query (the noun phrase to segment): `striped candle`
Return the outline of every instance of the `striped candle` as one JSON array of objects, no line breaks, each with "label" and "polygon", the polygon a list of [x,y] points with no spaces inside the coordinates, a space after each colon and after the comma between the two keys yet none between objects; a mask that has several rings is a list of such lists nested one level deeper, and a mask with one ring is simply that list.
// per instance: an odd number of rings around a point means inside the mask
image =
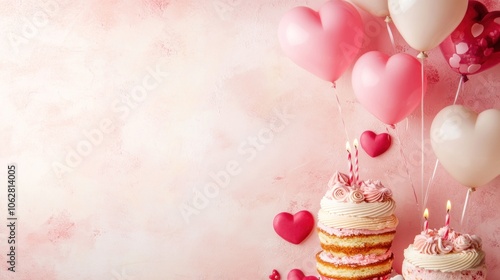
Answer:
[{"label": "striped candle", "polygon": [[358,142],[356,138],[353,143],[355,150],[355,169],[354,173],[355,175],[355,179],[354,184],[357,186],[359,186],[359,170],[358,153]]},{"label": "striped candle", "polygon": [[450,200],[448,200],[446,210],[447,208],[447,213],[445,219],[445,224],[446,230],[444,235],[444,239],[448,239],[449,230],[450,218],[451,203]]},{"label": "striped candle", "polygon": [[349,142],[346,142],[346,148],[348,155],[349,173],[349,184],[352,184],[353,178],[353,169],[351,155],[351,150]]},{"label": "striped candle", "polygon": [[424,220],[425,218],[424,225],[424,231],[427,231],[428,229],[428,222],[429,212],[427,208],[426,208],[424,212]]}]

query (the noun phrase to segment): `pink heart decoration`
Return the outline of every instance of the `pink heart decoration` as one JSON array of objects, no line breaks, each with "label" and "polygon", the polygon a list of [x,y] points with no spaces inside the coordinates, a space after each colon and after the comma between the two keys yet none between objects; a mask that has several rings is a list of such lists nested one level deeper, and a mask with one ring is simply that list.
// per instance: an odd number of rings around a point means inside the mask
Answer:
[{"label": "pink heart decoration", "polygon": [[382,154],[390,148],[391,144],[391,136],[387,133],[382,133],[377,135],[377,134],[371,131],[366,131],[361,134],[360,141],[361,146],[365,151],[366,153],[372,157],[376,157]]},{"label": "pink heart decoration", "polygon": [[440,44],[440,48],[443,55],[452,69],[460,74],[467,75],[479,73],[492,67],[500,63],[500,11],[494,11],[488,12],[487,8],[481,3],[477,1],[469,1],[467,11],[459,26]]},{"label": "pink heart decoration", "polygon": [[342,0],[330,0],[323,5],[318,12],[306,7],[296,7],[287,12],[280,21],[278,33],[280,44],[284,52],[293,62],[315,75],[327,81],[335,82],[355,59],[362,45],[364,36],[363,26],[361,17],[355,7],[351,4]]},{"label": "pink heart decoration", "polygon": [[293,215],[289,213],[285,212],[280,213],[276,215],[273,221],[273,226],[276,233],[285,240],[293,244],[300,244],[310,233],[314,227],[314,217],[309,211],[303,210]]},{"label": "pink heart decoration", "polygon": [[[391,125],[398,123],[412,113],[416,107],[420,104],[422,92],[421,69],[421,63],[414,57],[404,53],[400,53],[390,56],[378,51],[371,51],[361,56],[355,64],[352,73],[352,83],[354,92],[359,102],[372,114],[385,123]],[[426,80],[424,80],[424,88],[425,90]]]},{"label": "pink heart decoration", "polygon": [[500,110],[496,109],[492,109],[486,110],[478,114],[463,106],[459,105],[453,105],[444,108],[437,114],[432,123],[431,128],[431,141],[432,147],[439,161],[452,177],[463,185],[469,187],[474,188],[482,186],[500,175]]},{"label": "pink heart decoration", "polygon": [[318,277],[312,276],[305,276],[303,272],[299,269],[294,269],[290,271],[287,276],[287,280],[318,280]]}]

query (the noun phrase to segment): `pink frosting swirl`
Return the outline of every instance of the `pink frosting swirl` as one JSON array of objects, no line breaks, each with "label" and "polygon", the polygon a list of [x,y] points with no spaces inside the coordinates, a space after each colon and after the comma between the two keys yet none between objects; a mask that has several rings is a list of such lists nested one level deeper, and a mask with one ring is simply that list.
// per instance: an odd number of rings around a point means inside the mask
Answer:
[{"label": "pink frosting swirl", "polygon": [[[457,232],[450,228],[448,234],[448,241],[449,239],[452,243],[459,235],[460,237],[460,233]],[[439,236],[444,237],[447,227],[443,227],[438,230],[438,235],[441,235]]]},{"label": "pink frosting swirl", "polygon": [[[459,252],[473,250],[480,250],[482,247],[482,242],[481,238],[475,235],[463,234],[453,230],[454,229],[449,229],[448,238],[446,241],[452,243],[454,252]],[[438,230],[434,230],[438,235],[439,237],[443,238],[446,231],[446,227],[443,227]]]},{"label": "pink frosting swirl", "polygon": [[453,243],[447,240],[441,239],[442,238],[437,238],[438,244],[438,253],[441,254],[445,254],[450,253],[453,249]]},{"label": "pink frosting swirl", "polygon": [[474,250],[481,250],[482,246],[482,242],[481,238],[475,235],[463,234],[450,229],[448,235],[448,239],[443,238],[447,227],[443,227],[438,230],[434,229],[430,229],[423,231],[415,237],[414,243],[413,245],[415,249],[421,253],[433,255],[442,254],[447,254],[451,252],[457,252],[455,253]]},{"label": "pink frosting swirl", "polygon": [[424,235],[428,236],[433,237],[439,234],[438,233],[436,230],[430,229],[425,230],[427,231],[422,231],[420,235]]},{"label": "pink frosting swirl", "polygon": [[363,193],[365,197],[365,201],[370,203],[373,202],[382,202],[390,200],[392,197],[392,191],[388,188],[383,185],[380,181],[365,180],[364,182],[363,180],[362,187]]},{"label": "pink frosting swirl", "polygon": [[436,255],[437,253],[436,247],[433,241],[434,239],[435,238],[424,236],[426,235],[417,235],[414,240],[413,246],[417,251],[421,253],[428,254]]},{"label": "pink frosting swirl", "polygon": [[346,202],[348,198],[349,194],[349,190],[347,187],[343,186],[337,186],[332,189],[332,194],[331,192],[332,199],[338,201],[342,202]]},{"label": "pink frosting swirl", "polygon": [[452,229],[451,228],[448,234],[448,240],[454,241],[452,240],[454,240],[461,235],[461,234],[456,231],[455,231]]},{"label": "pink frosting swirl", "polygon": [[440,236],[434,235],[433,236],[422,233],[422,234],[416,236],[414,242],[413,247],[421,253],[431,255],[445,254],[450,253],[453,249],[453,243],[447,240],[443,240]]},{"label": "pink frosting swirl", "polygon": [[329,187],[333,187],[335,185],[349,186],[349,177],[345,174],[337,171],[331,178],[329,181],[328,185]]},{"label": "pink frosting swirl", "polygon": [[471,248],[472,244],[472,240],[470,236],[468,235],[460,235],[462,236],[458,236],[453,242],[454,250],[456,252],[460,252],[465,251]]},{"label": "pink frosting swirl", "polygon": [[356,189],[352,189],[349,194],[348,200],[351,202],[356,203],[360,203],[364,201],[365,199],[364,195],[363,194],[360,190]]},{"label": "pink frosting swirl", "polygon": [[482,239],[478,236],[474,235],[470,235],[471,241],[471,249],[477,250],[481,250],[482,248]]},{"label": "pink frosting swirl", "polygon": [[326,197],[327,197],[340,202],[347,202],[350,190],[349,183],[349,177],[345,174],[337,171],[331,178],[328,184],[331,189],[328,191]]}]

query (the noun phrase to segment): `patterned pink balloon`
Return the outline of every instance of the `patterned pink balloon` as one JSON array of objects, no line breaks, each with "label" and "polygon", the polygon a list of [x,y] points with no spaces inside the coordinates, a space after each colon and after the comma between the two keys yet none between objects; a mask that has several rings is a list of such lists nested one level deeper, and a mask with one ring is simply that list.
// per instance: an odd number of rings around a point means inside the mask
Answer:
[{"label": "patterned pink balloon", "polygon": [[500,11],[496,11],[488,12],[487,8],[481,3],[477,1],[469,1],[468,9],[464,18],[460,24],[440,45],[441,51],[447,61],[449,66],[455,71],[463,75],[475,74],[488,69],[494,66],[500,62]]}]

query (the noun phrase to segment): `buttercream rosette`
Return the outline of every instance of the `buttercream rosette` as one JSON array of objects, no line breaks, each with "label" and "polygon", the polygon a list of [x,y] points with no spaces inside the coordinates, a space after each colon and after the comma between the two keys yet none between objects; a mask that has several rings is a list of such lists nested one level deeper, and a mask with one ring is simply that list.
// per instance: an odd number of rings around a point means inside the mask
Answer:
[{"label": "buttercream rosette", "polygon": [[325,196],[335,201],[342,202],[360,203],[364,201],[368,203],[377,202],[385,202],[392,199],[392,191],[377,180],[363,180],[360,185],[351,184],[349,177],[345,174],[337,171],[331,178],[328,184],[329,188]]}]

